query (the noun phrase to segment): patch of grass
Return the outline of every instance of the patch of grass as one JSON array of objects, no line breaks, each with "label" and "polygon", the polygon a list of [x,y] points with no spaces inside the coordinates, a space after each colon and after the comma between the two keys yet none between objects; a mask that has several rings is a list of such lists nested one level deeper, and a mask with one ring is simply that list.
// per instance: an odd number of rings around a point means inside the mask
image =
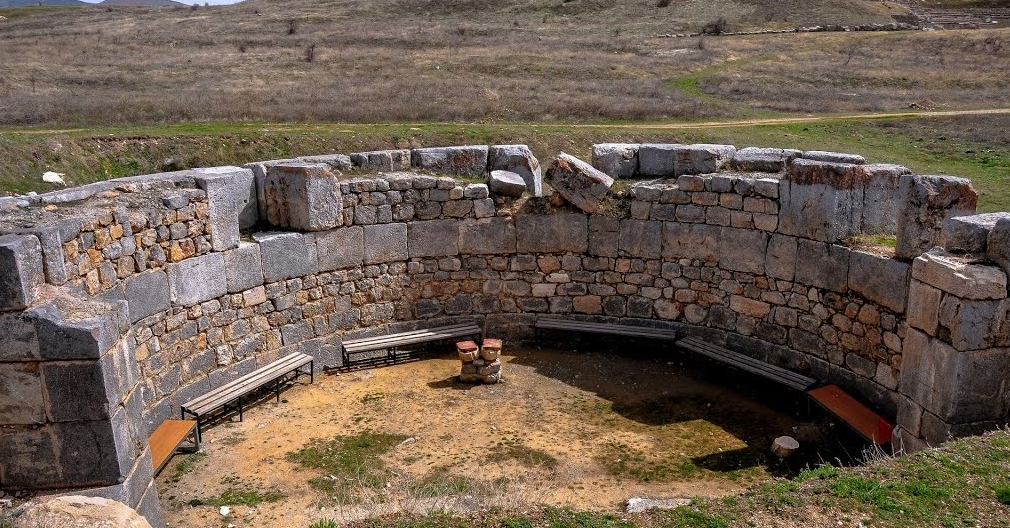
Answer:
[{"label": "patch of grass", "polygon": [[556,457],[543,450],[530,447],[523,444],[516,438],[511,438],[499,442],[488,457],[488,461],[497,462],[509,460],[513,460],[526,467],[531,468],[544,468],[552,470],[557,468],[559,463]]},{"label": "patch of grass", "polygon": [[664,528],[726,528],[732,520],[722,515],[710,513],[706,509],[693,504],[691,506],[679,508],[671,511],[668,518],[659,523],[658,526]]},{"label": "patch of grass", "polygon": [[1010,506],[1010,485],[1001,485],[996,487],[994,491],[997,499],[1002,504]]},{"label": "patch of grass", "polygon": [[342,504],[354,503],[357,490],[382,488],[388,480],[389,475],[381,456],[406,439],[407,435],[402,435],[365,431],[352,436],[338,436],[332,440],[316,439],[309,442],[307,446],[297,451],[288,453],[286,459],[304,468],[317,470],[324,475],[309,480],[311,486],[327,494],[334,500]]},{"label": "patch of grass", "polygon": [[180,461],[174,466],[174,473],[168,478],[168,482],[173,483],[177,482],[186,474],[191,471],[198,462],[208,455],[204,452],[200,451],[188,455]]},{"label": "patch of grass", "polygon": [[660,482],[667,482],[677,478],[686,478],[701,470],[689,460],[685,460],[675,466],[667,459],[650,457],[641,451],[619,442],[610,442],[605,445],[603,452],[596,457],[608,473],[618,478],[628,479],[643,483]]},{"label": "patch of grass", "polygon": [[186,503],[193,507],[202,506],[212,506],[216,507],[227,506],[235,506],[240,505],[254,507],[260,504],[265,503],[277,502],[285,497],[283,494],[272,491],[263,492],[256,490],[250,490],[228,489],[216,497],[206,498],[193,498]]},{"label": "patch of grass", "polygon": [[795,481],[800,483],[815,479],[822,480],[829,480],[837,476],[839,472],[837,468],[829,464],[823,464],[812,470],[805,470],[799,473],[794,479]]},{"label": "patch of grass", "polygon": [[387,396],[382,393],[369,393],[361,398],[361,403],[366,404],[383,400]]},{"label": "patch of grass", "polygon": [[320,519],[310,524],[308,528],[338,528],[338,524],[335,520],[331,519]]}]

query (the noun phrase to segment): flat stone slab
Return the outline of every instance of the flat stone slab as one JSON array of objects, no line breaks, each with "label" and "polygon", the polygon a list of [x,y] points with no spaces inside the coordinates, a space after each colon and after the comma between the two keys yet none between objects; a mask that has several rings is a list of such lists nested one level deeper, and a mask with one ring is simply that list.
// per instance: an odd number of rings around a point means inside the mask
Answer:
[{"label": "flat stone slab", "polygon": [[842,153],[823,151],[807,151],[803,153],[802,158],[810,160],[835,163],[841,163],[861,165],[866,163],[865,157],[856,154]]},{"label": "flat stone slab", "polygon": [[495,170],[491,172],[488,185],[489,190],[493,194],[516,197],[521,197],[527,189],[526,181],[517,173],[504,170]]},{"label": "flat stone slab", "polygon": [[568,201],[584,211],[592,213],[598,210],[614,182],[611,177],[578,158],[562,152],[551,165],[547,172],[547,179],[551,186]]},{"label": "flat stone slab", "polygon": [[1007,274],[999,267],[968,263],[965,259],[952,255],[938,249],[934,249],[917,257],[913,262],[912,277],[917,280],[963,299],[1002,299],[1007,297]]},{"label": "flat stone slab", "polygon": [[803,151],[790,149],[748,147],[736,151],[730,164],[735,170],[746,171],[776,173],[784,171],[791,161],[801,156]]},{"label": "flat stone slab", "polygon": [[639,144],[608,143],[592,145],[592,166],[602,172],[613,178],[631,178],[635,176],[638,170]]},{"label": "flat stone slab", "polygon": [[541,165],[527,145],[494,145],[489,147],[488,158],[488,166],[491,171],[503,170],[518,174],[525,182],[527,190],[536,197],[543,196],[542,177]]},{"label": "flat stone slab", "polygon": [[705,144],[693,144],[676,147],[675,174],[679,175],[709,174],[717,172],[729,164],[735,154],[736,148],[731,145]]},{"label": "flat stone slab", "polygon": [[489,147],[485,145],[472,145],[468,146],[458,146],[414,149],[411,154],[411,163],[413,167],[439,173],[475,176],[484,176],[487,172]]},{"label": "flat stone slab", "polygon": [[690,505],[691,499],[680,498],[660,499],[655,499],[638,497],[634,497],[627,500],[626,505],[626,509],[627,513],[644,513],[653,510],[668,510]]}]

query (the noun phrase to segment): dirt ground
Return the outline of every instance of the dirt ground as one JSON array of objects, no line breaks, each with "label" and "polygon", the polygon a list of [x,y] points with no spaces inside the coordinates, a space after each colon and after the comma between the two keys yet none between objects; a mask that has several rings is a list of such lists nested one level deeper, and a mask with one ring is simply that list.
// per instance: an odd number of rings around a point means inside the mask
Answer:
[{"label": "dirt ground", "polygon": [[[776,475],[786,475],[836,456],[839,447],[823,433],[820,417],[807,417],[800,396],[755,383],[752,379],[680,356],[647,352],[631,357],[604,350],[578,353],[528,347],[507,347],[503,362],[504,384],[471,387],[457,382],[460,362],[449,356],[379,368],[318,375],[315,384],[298,383],[283,393],[280,404],[270,397],[246,410],[244,422],[228,421],[205,430],[202,456],[178,455],[158,478],[159,492],[170,527],[237,526],[304,527],[320,519],[350,520],[401,510],[423,511],[492,508],[507,511],[540,504],[618,512],[629,497],[671,498],[727,495]],[[385,484],[351,500],[336,499],[308,481],[342,478],[301,467],[289,457],[313,441],[373,434],[396,434],[388,452],[380,455]],[[767,452],[773,437],[790,434],[801,442],[801,451],[786,463]],[[457,479],[436,490],[416,484],[430,481],[433,474]],[[257,497],[240,506],[226,503],[244,491]],[[221,505],[231,506],[224,516]]]}]

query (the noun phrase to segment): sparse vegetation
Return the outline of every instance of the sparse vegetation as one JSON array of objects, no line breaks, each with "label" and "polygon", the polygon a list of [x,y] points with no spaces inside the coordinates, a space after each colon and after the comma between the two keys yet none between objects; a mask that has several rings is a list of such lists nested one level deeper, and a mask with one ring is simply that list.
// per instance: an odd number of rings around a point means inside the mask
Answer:
[{"label": "sparse vegetation", "polygon": [[174,473],[169,478],[169,482],[177,482],[186,474],[191,471],[198,462],[207,456],[205,452],[197,452],[188,455],[180,461],[174,465]]},{"label": "sparse vegetation", "polygon": [[389,476],[381,457],[408,437],[402,435],[365,431],[352,436],[339,436],[331,440],[316,439],[300,450],[289,453],[286,458],[304,468],[317,470],[323,475],[310,479],[310,485],[316,489],[328,494],[332,500],[342,504],[354,503],[357,491],[381,488],[386,484]]},{"label": "sparse vegetation", "polygon": [[218,496],[209,498],[196,498],[186,501],[188,505],[193,507],[204,506],[211,506],[215,507],[228,506],[248,506],[253,507],[265,503],[276,502],[283,499],[284,495],[278,492],[243,489],[227,489]]}]

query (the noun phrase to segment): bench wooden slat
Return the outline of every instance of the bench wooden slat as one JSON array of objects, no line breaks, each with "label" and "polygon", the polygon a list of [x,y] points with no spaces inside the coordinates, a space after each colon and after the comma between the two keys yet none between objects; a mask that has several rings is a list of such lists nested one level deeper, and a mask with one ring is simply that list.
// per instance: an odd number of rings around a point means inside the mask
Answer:
[{"label": "bench wooden slat", "polygon": [[149,438],[149,445],[151,450],[152,462],[156,475],[162,470],[183,440],[193,432],[197,425],[196,420],[182,420],[168,419],[163,421]]},{"label": "bench wooden slat", "polygon": [[438,327],[427,329],[345,341],[343,345],[346,352],[351,353],[369,351],[410,344],[414,344],[477,334],[481,333],[481,328],[476,325],[451,325],[453,326]]},{"label": "bench wooden slat", "polygon": [[693,337],[686,337],[677,342],[678,346],[706,356],[710,358],[780,383],[794,389],[804,391],[817,382],[815,380],[786,369],[769,364],[746,355],[713,345],[699,338]]},{"label": "bench wooden slat", "polygon": [[535,328],[566,330],[615,335],[621,335],[635,337],[643,337],[674,340],[677,336],[674,331],[627,325],[571,321],[545,318],[536,320]]},{"label": "bench wooden slat", "polygon": [[313,358],[305,354],[295,353],[280,359],[205,394],[186,403],[182,407],[188,411],[200,414],[242,396],[282,375],[312,362]]},{"label": "bench wooden slat", "polygon": [[346,340],[344,344],[354,344],[376,340],[380,340],[390,338],[416,336],[442,332],[452,332],[464,330],[468,330],[480,329],[476,325],[470,324],[460,324],[447,326],[430,328],[411,331],[365,337],[356,339]]},{"label": "bench wooden slat", "polygon": [[887,444],[892,441],[893,425],[835,385],[828,385],[808,391],[808,395],[817,403],[846,423],[862,436],[875,444]]}]

